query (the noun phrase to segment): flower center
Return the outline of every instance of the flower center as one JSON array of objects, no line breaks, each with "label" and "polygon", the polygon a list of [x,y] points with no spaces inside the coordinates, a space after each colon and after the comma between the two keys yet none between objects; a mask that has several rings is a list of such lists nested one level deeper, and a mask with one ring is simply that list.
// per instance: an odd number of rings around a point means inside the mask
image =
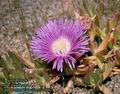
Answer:
[{"label": "flower center", "polygon": [[53,42],[52,47],[53,52],[57,55],[66,55],[70,49],[70,43],[66,38],[62,37],[59,38]]}]

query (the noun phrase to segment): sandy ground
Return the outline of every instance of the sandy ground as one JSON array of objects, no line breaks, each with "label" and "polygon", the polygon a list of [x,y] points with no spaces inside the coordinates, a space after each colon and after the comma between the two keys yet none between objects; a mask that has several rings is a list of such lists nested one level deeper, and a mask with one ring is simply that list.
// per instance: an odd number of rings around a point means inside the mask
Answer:
[{"label": "sandy ground", "polygon": [[[63,4],[62,0],[16,0],[21,2],[13,2],[14,0],[0,0],[0,54],[2,54],[6,52],[8,50],[16,50],[19,52],[25,52],[23,36],[24,31],[27,32],[28,36],[28,41],[34,33],[35,29],[37,28],[44,23],[47,19],[47,18],[51,19],[61,17],[67,17],[64,15],[63,8]],[[111,88],[114,94],[116,94],[120,93],[119,91],[120,85],[120,75],[119,75],[115,77],[112,77],[112,80],[106,84],[107,86]],[[69,94],[88,94],[86,89],[80,89],[78,86],[77,88],[73,87],[72,87],[69,92]],[[79,2],[82,0],[74,0],[74,2],[73,2],[76,8],[80,8],[79,7],[81,3]],[[54,88],[60,92],[62,92],[61,89],[63,88],[59,85],[55,85]],[[22,15],[24,16],[22,19],[20,15]],[[22,7],[19,7],[19,3],[20,5]],[[55,93],[55,94],[59,94],[58,93]],[[59,93],[60,94],[62,94],[63,93]],[[22,32],[20,31],[23,30]]]}]

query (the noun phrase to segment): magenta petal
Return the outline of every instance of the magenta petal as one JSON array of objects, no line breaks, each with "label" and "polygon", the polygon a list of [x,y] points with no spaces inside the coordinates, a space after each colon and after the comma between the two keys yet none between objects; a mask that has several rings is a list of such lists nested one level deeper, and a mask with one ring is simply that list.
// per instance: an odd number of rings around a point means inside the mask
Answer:
[{"label": "magenta petal", "polygon": [[54,70],[57,66],[58,62],[58,60],[55,60],[53,64],[52,70],[53,68]]},{"label": "magenta petal", "polygon": [[58,72],[60,70],[62,70],[63,59],[60,59],[58,63],[57,68]]},{"label": "magenta petal", "polygon": [[[57,20],[50,20],[44,25],[38,29],[35,35],[36,36],[33,36],[30,44],[30,48],[31,52],[36,58],[40,58],[40,59],[48,62],[49,63],[53,63],[53,65],[52,69],[57,69],[57,70],[62,72],[64,67],[63,64],[65,63],[69,64],[68,65],[71,69],[75,68],[75,63],[76,61],[74,57],[83,55],[84,53],[89,51],[89,47],[88,49],[87,46],[89,42],[88,35],[87,37],[85,29],[84,27],[79,20],[73,20],[63,19],[59,19]],[[55,41],[61,37],[63,37],[67,40],[68,44],[67,43],[68,48],[63,49],[65,50],[59,51],[53,51],[52,46],[52,45],[54,42]],[[63,44],[59,44],[59,46],[61,45]],[[69,43],[69,47],[68,45]]]},{"label": "magenta petal", "polygon": [[71,64],[67,58],[66,57],[65,61],[69,66],[72,70],[73,69]]}]

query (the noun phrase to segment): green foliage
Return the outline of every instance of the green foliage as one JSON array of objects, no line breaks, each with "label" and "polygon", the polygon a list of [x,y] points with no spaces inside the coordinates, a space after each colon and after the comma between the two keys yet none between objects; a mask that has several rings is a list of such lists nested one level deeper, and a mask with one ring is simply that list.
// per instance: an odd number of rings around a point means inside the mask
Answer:
[{"label": "green foliage", "polygon": [[[120,46],[118,42],[120,37],[120,30],[119,26],[120,18],[120,13],[118,10],[119,5],[120,1],[118,0],[105,0],[107,1],[100,0],[94,2],[94,0],[89,0],[91,1],[86,0],[82,0],[83,4],[80,9],[81,11],[81,8],[84,12],[84,14],[82,14],[82,16],[87,14],[92,20],[92,25],[90,30],[88,31],[90,35],[90,47],[92,54],[92,56],[85,57],[85,60],[87,60],[87,65],[88,63],[92,63],[96,65],[99,68],[94,68],[93,71],[87,72],[85,76],[81,78],[81,77],[79,77],[75,80],[82,78],[80,79],[83,79],[81,82],[81,80],[79,81],[79,85],[84,85],[80,82],[84,83],[85,88],[87,86],[89,86],[93,88],[93,89],[90,94],[97,94],[94,92],[98,91],[102,91],[100,88],[100,87],[105,79],[110,76],[111,73],[113,68],[120,65],[120,50],[119,48]],[[95,57],[95,59],[92,59],[92,57]],[[84,62],[85,64],[86,62],[86,61]],[[117,61],[117,65],[116,63]],[[78,86],[78,83],[77,84]]]},{"label": "green foliage", "polygon": [[[1,67],[0,76],[0,89],[3,90],[3,89],[1,88],[5,86],[5,81],[7,81],[6,85],[8,85],[8,87],[9,87],[9,83],[11,83],[12,86],[14,86],[13,82],[17,83],[14,81],[18,79],[25,81],[29,81],[30,80],[29,75],[30,77],[29,71],[27,74],[24,70],[25,66],[26,67],[23,62],[16,54],[12,52],[8,52],[6,55],[2,56],[0,56],[0,69]],[[46,73],[47,69],[46,66],[41,60],[41,62],[37,60],[33,60],[34,64],[35,64],[35,68],[33,69],[31,70],[33,70],[32,74],[34,78],[31,79],[35,79],[36,83],[36,85],[44,86],[49,83],[46,82],[49,82],[50,78],[47,72]],[[31,89],[31,86],[22,86],[22,83],[20,87],[30,87]],[[10,89],[8,88],[6,89],[9,91],[8,89]],[[19,87],[20,82],[18,85]]]},{"label": "green foliage", "polygon": [[[90,48],[91,56],[85,56],[80,59],[80,63],[81,62],[86,65],[84,66],[89,68],[87,69],[83,68],[84,75],[78,71],[77,70],[78,75],[75,74],[77,68],[73,70],[70,70],[65,64],[65,68],[64,70],[66,75],[73,75],[75,84],[87,87],[88,86],[94,89],[89,93],[92,94],[96,94],[96,93],[102,84],[103,81],[108,77],[109,77],[114,66],[115,67],[120,66],[120,24],[119,26],[120,20],[120,13],[118,10],[120,6],[120,0],[81,0],[81,3],[78,15],[81,16],[88,16],[91,20],[91,27],[88,31],[88,34],[90,38]],[[12,52],[8,52],[7,54],[0,56],[0,80],[0,90],[3,90],[2,89],[3,84],[4,85],[3,79],[9,80],[10,79],[17,79],[15,78],[23,79],[28,81],[32,74],[32,79],[36,80],[36,84],[42,86],[46,86],[46,84],[48,84],[52,77],[49,77],[52,75],[53,77],[57,75],[47,72],[50,70],[47,66],[46,62],[42,61],[38,59],[36,60],[32,60],[34,59],[30,58],[31,62],[36,66],[33,68],[28,67],[30,66],[26,66],[29,62],[26,65],[26,62],[22,61],[21,60],[20,56]],[[11,14],[15,11],[19,16],[19,20],[20,24],[18,24],[23,36],[23,38],[27,46],[27,38],[26,36],[28,32],[26,32],[28,28],[27,29],[26,19],[23,8],[21,7],[20,0],[8,0],[9,8],[9,10],[7,9],[1,11],[0,16],[3,17],[7,15],[7,13],[11,13]],[[33,22],[35,28],[39,26],[39,22],[37,18],[37,10],[33,7],[32,11],[33,13],[32,15],[35,20],[35,22]],[[70,10],[64,14],[63,12],[63,14],[71,18],[72,18],[75,11],[76,11],[75,8],[71,8],[71,10]],[[27,74],[24,70],[24,68],[27,68],[32,70],[32,71],[31,75],[29,72]],[[47,15],[42,15],[45,21],[48,19]],[[96,66],[91,69],[90,68],[92,68],[88,65],[92,63]],[[7,92],[1,91],[0,94],[7,94]],[[96,58],[92,60],[92,56]],[[82,74],[82,78],[81,76],[80,74]],[[57,76],[59,75],[58,73]]]},{"label": "green foliage", "polygon": [[83,82],[85,86],[90,86],[95,88],[96,87],[100,85],[101,83],[102,85],[103,78],[102,77],[102,73],[100,69],[96,69],[96,70],[88,74],[84,77]]}]

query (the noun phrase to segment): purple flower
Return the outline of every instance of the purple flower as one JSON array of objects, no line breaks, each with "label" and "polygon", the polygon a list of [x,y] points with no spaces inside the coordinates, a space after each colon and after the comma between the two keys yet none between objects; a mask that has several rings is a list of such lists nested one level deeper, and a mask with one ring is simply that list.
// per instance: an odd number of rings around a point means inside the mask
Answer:
[{"label": "purple flower", "polygon": [[59,20],[50,20],[43,26],[37,30],[36,35],[32,38],[30,46],[31,51],[34,56],[48,62],[49,63],[53,63],[53,65],[52,69],[58,68],[57,69],[57,70],[62,72],[63,71],[63,67],[64,63],[68,64],[68,65],[71,69],[75,68],[76,59],[75,58],[76,56],[80,56],[84,54],[84,53],[89,51],[89,48],[86,47],[89,41],[88,36],[87,37],[85,29],[81,22],[77,20],[76,21],[70,20],[64,19],[66,20],[61,19]]}]

